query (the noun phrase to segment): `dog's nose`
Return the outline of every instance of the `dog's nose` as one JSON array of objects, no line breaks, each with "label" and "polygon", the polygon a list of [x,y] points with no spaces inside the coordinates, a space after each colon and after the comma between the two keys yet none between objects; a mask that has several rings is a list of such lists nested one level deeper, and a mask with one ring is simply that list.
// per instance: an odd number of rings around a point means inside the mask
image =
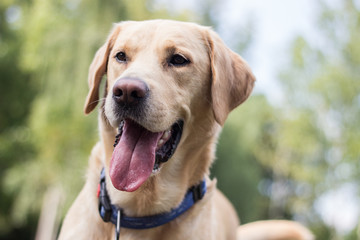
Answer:
[{"label": "dog's nose", "polygon": [[117,80],[113,87],[113,97],[115,101],[119,104],[123,105],[130,104],[137,104],[138,102],[142,100],[148,95],[149,89],[146,83],[140,79],[124,78],[122,79]]}]

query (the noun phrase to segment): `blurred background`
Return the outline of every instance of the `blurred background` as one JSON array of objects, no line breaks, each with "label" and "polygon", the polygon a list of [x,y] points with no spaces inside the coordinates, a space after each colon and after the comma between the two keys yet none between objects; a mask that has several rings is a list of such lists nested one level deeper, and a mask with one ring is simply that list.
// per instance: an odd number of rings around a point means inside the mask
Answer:
[{"label": "blurred background", "polygon": [[164,18],[195,22],[213,27],[230,47],[248,61],[257,77],[255,90],[249,100],[230,115],[221,135],[216,161],[212,169],[212,176],[218,178],[218,187],[231,199],[243,223],[264,219],[293,219],[309,227],[319,240],[340,239],[359,239],[360,125],[360,0],[329,0],[317,1],[274,0],[270,1],[224,0],[175,1],[167,0],[1,0],[0,5],[0,239],[51,239],[56,235],[64,215],[82,186],[90,151],[98,139],[96,113],[85,117],[82,110],[87,90],[87,77],[88,67],[96,51],[104,42],[114,21]]}]

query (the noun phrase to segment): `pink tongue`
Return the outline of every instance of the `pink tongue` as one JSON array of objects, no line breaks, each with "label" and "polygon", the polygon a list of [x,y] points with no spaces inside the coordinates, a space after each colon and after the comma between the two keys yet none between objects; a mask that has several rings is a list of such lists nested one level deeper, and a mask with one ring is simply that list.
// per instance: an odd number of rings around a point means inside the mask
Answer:
[{"label": "pink tongue", "polygon": [[113,152],[110,164],[109,174],[113,185],[116,189],[123,191],[132,192],[136,190],[148,179],[152,172],[155,161],[155,152],[157,144],[163,132],[153,133],[149,131],[132,121],[126,120],[123,128],[123,132],[119,142],[116,146]]}]

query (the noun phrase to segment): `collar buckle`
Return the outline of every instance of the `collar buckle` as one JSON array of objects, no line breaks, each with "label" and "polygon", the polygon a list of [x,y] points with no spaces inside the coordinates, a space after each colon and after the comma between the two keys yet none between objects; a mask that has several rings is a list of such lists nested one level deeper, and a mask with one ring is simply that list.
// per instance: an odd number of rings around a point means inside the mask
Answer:
[{"label": "collar buckle", "polygon": [[204,180],[202,183],[194,186],[189,189],[192,193],[194,203],[195,203],[200,200],[204,197],[206,191],[206,187],[203,186],[205,182]]},{"label": "collar buckle", "polygon": [[102,170],[100,178],[99,189],[100,189],[98,194],[99,204],[98,210],[99,210],[100,215],[105,223],[111,221],[112,211],[111,203],[106,189],[105,176],[105,172],[106,171]]}]

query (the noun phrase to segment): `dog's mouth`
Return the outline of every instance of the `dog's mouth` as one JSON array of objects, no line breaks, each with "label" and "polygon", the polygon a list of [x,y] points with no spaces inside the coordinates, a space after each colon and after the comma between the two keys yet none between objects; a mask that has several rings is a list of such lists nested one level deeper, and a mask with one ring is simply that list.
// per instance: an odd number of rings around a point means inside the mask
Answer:
[{"label": "dog's mouth", "polygon": [[119,124],[119,133],[116,137],[114,146],[114,150],[110,164],[109,174],[114,187],[119,190],[131,192],[137,190],[151,175],[159,172],[163,163],[168,161],[174,153],[180,141],[183,127],[183,121],[180,120],[175,123],[168,129],[162,132],[152,132],[132,120],[126,119]]}]

